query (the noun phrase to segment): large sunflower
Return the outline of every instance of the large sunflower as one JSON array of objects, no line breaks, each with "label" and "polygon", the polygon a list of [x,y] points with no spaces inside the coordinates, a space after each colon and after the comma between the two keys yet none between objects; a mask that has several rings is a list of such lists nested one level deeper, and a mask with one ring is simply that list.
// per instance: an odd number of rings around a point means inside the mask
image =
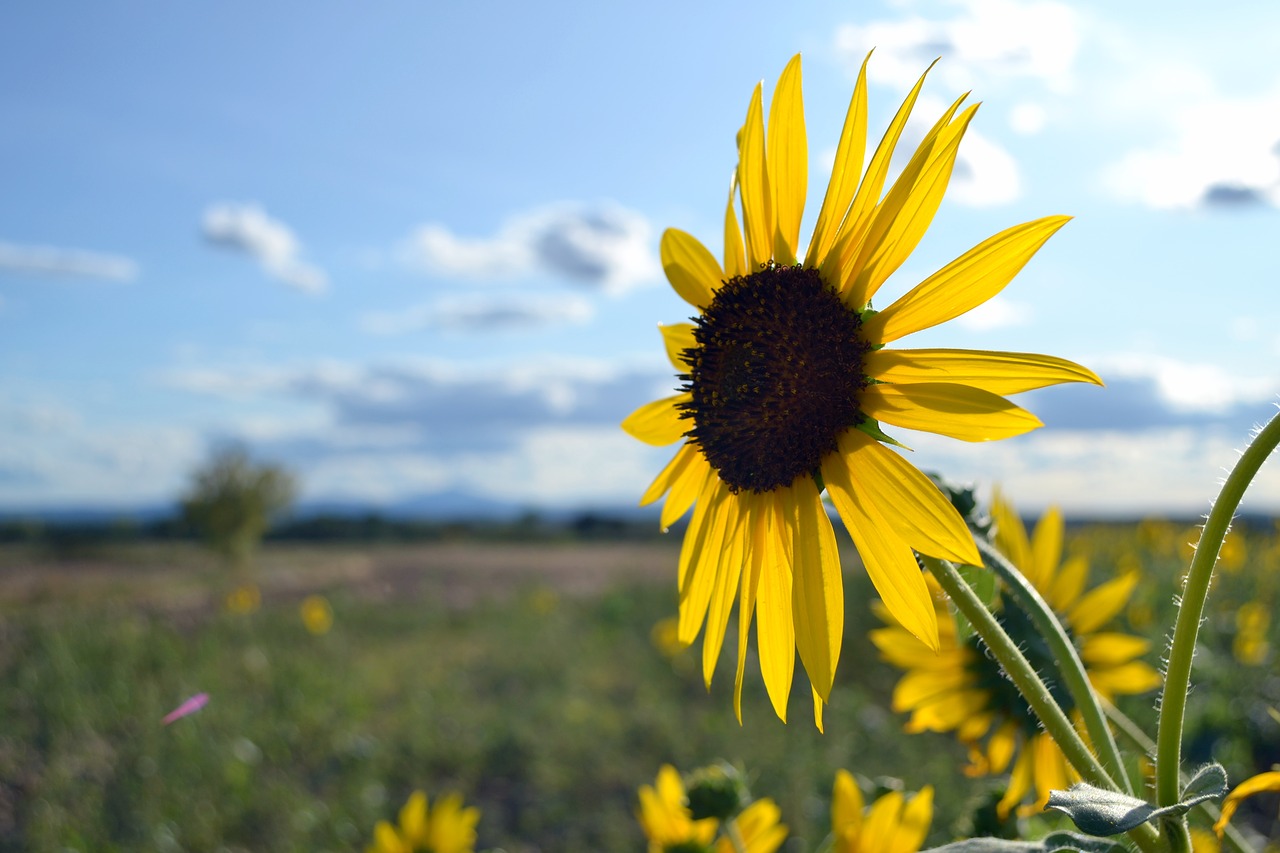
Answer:
[{"label": "large sunflower", "polygon": [[883,794],[868,808],[864,808],[863,796],[851,774],[843,769],[838,771],[834,785],[831,811],[833,842],[831,849],[835,853],[918,853],[927,835],[932,818],[932,786],[926,786],[907,800],[901,792],[891,791]]},{"label": "large sunflower", "polygon": [[896,619],[932,649],[940,643],[933,605],[911,550],[972,565],[980,558],[963,522],[934,485],[892,448],[881,423],[979,442],[1021,434],[1041,425],[1034,416],[1000,396],[1064,382],[1099,382],[1091,371],[1062,359],[1033,354],[939,349],[887,350],[884,345],[962,314],[996,295],[1068,217],[1047,217],[1000,232],[954,260],[878,313],[870,300],[919,242],[943,198],[962,136],[977,108],[956,102],[940,117],[882,197],[892,154],[924,81],[923,75],[898,112],[863,173],[867,104],[864,62],[840,138],[830,182],[806,250],[798,241],[808,178],[800,58],[796,55],[779,78],[766,125],[761,86],[756,85],[738,141],[739,158],[726,209],[724,267],[696,238],[673,228],[662,234],[661,259],[672,288],[699,311],[693,323],[662,326],[667,353],[685,385],[681,393],[643,406],[622,423],[631,435],[654,446],[685,442],[641,499],[644,505],[667,495],[660,520],[664,528],[694,507],[679,561],[679,638],[690,644],[706,622],[702,665],[708,682],[722,646],[731,608],[740,594],[735,709],[738,713],[749,627],[754,614],[762,675],[775,710],[784,721],[797,650],[812,685],[818,724],[832,685],[841,646],[844,606],[838,547],[821,496],[824,487],[849,531],[875,586]]},{"label": "large sunflower", "polygon": [[[961,640],[940,590],[934,598],[939,621],[940,651],[930,650],[900,625],[871,631],[870,637],[887,661],[907,672],[894,687],[893,710],[912,713],[906,727],[909,732],[952,731],[970,750],[969,775],[1006,772],[1012,766],[1010,783],[997,808],[1002,818],[1030,792],[1042,809],[1051,789],[1064,789],[1078,779],[1055,741],[1042,730],[1029,706],[976,636]],[[1061,513],[1052,508],[1040,519],[1031,538],[1011,505],[996,495],[991,511],[997,527],[995,544],[1032,583],[1056,613],[1078,649],[1092,687],[1105,698],[1145,692],[1160,685],[1160,675],[1139,657],[1149,649],[1149,641],[1126,633],[1100,630],[1125,608],[1139,578],[1136,572],[1120,575],[1085,593],[1089,563],[1079,554],[1061,562],[1064,529]],[[1069,715],[1078,716],[1047,646],[1026,616],[1012,601],[1000,595],[998,619],[1045,678],[1055,700]]]}]

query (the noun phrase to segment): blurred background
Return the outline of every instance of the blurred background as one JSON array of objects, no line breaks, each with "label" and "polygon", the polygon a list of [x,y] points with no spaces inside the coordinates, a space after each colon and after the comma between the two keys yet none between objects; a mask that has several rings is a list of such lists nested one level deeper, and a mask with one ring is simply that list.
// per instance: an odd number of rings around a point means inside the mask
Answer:
[{"label": "blurred background", "polygon": [[[1280,5],[1032,0],[887,0],[783,7],[764,3],[33,4],[7,9],[0,30],[0,614],[0,850],[359,850],[415,789],[458,792],[481,809],[480,846],[511,851],[642,850],[634,794],[668,760],[686,770],[722,757],[743,764],[757,794],[778,799],[800,852],[822,840],[834,769],[853,769],[866,791],[938,786],[934,844],[989,820],[1001,783],[960,778],[966,752],[946,736],[905,736],[889,702],[896,674],[875,662],[869,585],[842,530],[849,613],[844,662],[824,737],[812,732],[804,684],[786,727],[774,719],[750,658],[742,729],[731,715],[732,663],[706,691],[692,651],[670,644],[679,529],[664,537],[635,501],[668,457],[617,428],[628,412],[674,387],[656,326],[689,319],[690,309],[666,285],[656,251],[663,228],[681,227],[718,252],[736,134],[756,80],[768,94],[789,57],[803,53],[812,226],[858,69],[868,52],[873,143],[923,68],[937,58],[903,145],[910,148],[958,94],[982,101],[933,229],[883,292],[891,299],[990,234],[1045,214],[1075,216],[998,298],[907,345],[1047,352],[1093,367],[1109,386],[1049,388],[1020,398],[1047,426],[1019,439],[974,446],[909,434],[917,467],[1004,492],[1031,515],[1056,502],[1068,513],[1068,550],[1091,557],[1091,588],[1124,570],[1146,578],[1115,628],[1148,636],[1155,664],[1198,519],[1254,426],[1272,416],[1279,383],[1280,72],[1274,62]],[[1280,473],[1267,467],[1252,487],[1206,627],[1187,758],[1223,760],[1235,781],[1280,759],[1273,625]],[[208,707],[163,727],[165,713],[203,693]],[[1151,695],[1129,698],[1124,708],[1150,730]],[[1267,833],[1271,800],[1236,819]]]}]

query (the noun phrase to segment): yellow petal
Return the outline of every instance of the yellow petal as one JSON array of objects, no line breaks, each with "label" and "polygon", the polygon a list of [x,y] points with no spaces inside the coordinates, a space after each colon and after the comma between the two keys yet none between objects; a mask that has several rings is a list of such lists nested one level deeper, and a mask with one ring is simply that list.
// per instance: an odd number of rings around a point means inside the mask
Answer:
[{"label": "yellow petal", "polygon": [[1045,596],[1048,602],[1055,611],[1061,613],[1067,612],[1074,604],[1083,590],[1088,574],[1088,562],[1082,555],[1075,555],[1067,559],[1060,568],[1054,582]]},{"label": "yellow petal", "polygon": [[1037,417],[1000,396],[966,386],[946,383],[920,383],[911,385],[871,385],[862,392],[861,408],[870,417],[899,427],[935,433],[970,442],[996,440],[1023,434],[1042,425]]},{"label": "yellow petal", "polygon": [[870,807],[864,826],[861,839],[865,848],[880,853],[888,853],[888,845],[894,833],[903,805],[903,795],[897,791],[891,791],[880,796]]},{"label": "yellow petal", "polygon": [[970,532],[957,511],[933,482],[900,455],[859,430],[849,430],[839,438],[838,447],[852,481],[863,494],[874,497],[881,514],[912,549],[938,558],[969,565],[981,565],[981,558]]},{"label": "yellow petal", "polygon": [[720,491],[721,484],[716,476],[706,478],[699,493],[692,517],[682,542],[678,566],[677,588],[682,600],[690,582],[690,578],[701,561],[703,553],[708,548],[708,540],[711,534],[715,500]]},{"label": "yellow petal", "polygon": [[796,653],[795,631],[792,619],[792,568],[790,523],[778,494],[771,493],[764,495],[768,522],[768,529],[757,601],[757,642],[762,677],[775,712],[785,723],[787,703],[793,679]]},{"label": "yellow petal", "polygon": [[899,824],[887,848],[885,853],[917,853],[926,838],[933,814],[933,790],[931,786],[925,786],[909,801],[903,810]]},{"label": "yellow petal", "polygon": [[737,220],[735,208],[737,189],[737,176],[735,171],[731,181],[725,217],[724,236],[724,269],[726,276],[726,280],[746,275],[748,271],[745,258],[741,231]]},{"label": "yellow petal", "polygon": [[796,644],[800,658],[817,693],[824,702],[828,702],[843,637],[844,599],[838,551],[833,529],[813,480],[803,475],[790,486],[790,500],[794,508],[792,595],[793,620],[796,627]]},{"label": "yellow petal", "polygon": [[1256,793],[1272,791],[1280,791],[1280,772],[1274,771],[1269,771],[1254,776],[1246,780],[1236,787],[1224,800],[1221,809],[1221,815],[1213,828],[1220,838],[1225,827],[1236,811],[1241,800]]},{"label": "yellow petal", "polygon": [[818,692],[817,688],[811,683],[811,697],[813,702],[815,727],[820,734],[824,732],[823,711],[826,704]]},{"label": "yellow petal", "polygon": [[883,311],[869,318],[863,326],[863,332],[867,339],[876,343],[887,343],[909,334],[950,320],[985,302],[1003,289],[1048,239],[1068,221],[1070,217],[1052,216],[1015,226],[989,238],[926,279]]},{"label": "yellow petal", "polygon": [[937,210],[947,187],[961,140],[976,110],[976,105],[969,107],[952,123],[949,118],[960,105],[961,96],[935,127],[933,133],[924,140],[874,215],[874,219],[853,263],[854,277],[845,288],[849,305],[865,305],[873,298],[882,283],[900,266],[919,243]]},{"label": "yellow petal", "polygon": [[738,180],[742,201],[747,255],[750,267],[754,269],[770,261],[772,254],[775,222],[771,187],[766,160],[761,85],[757,84],[753,92],[744,126],[741,131],[739,149]]},{"label": "yellow petal", "polygon": [[664,270],[673,289],[690,304],[700,309],[704,308],[711,302],[715,292],[726,277],[714,257],[696,238],[678,229],[668,228],[663,233],[660,243],[660,257]]},{"label": "yellow petal", "polygon": [[689,362],[684,354],[686,350],[696,348],[698,345],[693,333],[694,325],[689,323],[675,323],[658,326],[664,341],[664,346],[670,362],[676,370],[686,374],[689,370]]},{"label": "yellow petal", "polygon": [[863,820],[864,798],[853,777],[847,770],[839,769],[836,774],[833,790],[831,812],[831,831],[838,835],[849,832],[855,835],[859,833]]},{"label": "yellow petal", "polygon": [[682,439],[690,424],[688,419],[680,417],[681,411],[677,406],[681,403],[689,402],[692,398],[690,394],[683,393],[648,403],[636,410],[621,423],[622,429],[635,438],[645,443],[656,446],[666,446]]},{"label": "yellow petal", "polygon": [[414,791],[400,811],[399,816],[399,822],[400,830],[405,840],[411,843],[420,843],[426,841],[428,801],[426,794],[421,791]]},{"label": "yellow petal", "polygon": [[767,548],[768,520],[764,499],[759,495],[747,492],[742,499],[744,503],[744,530],[747,537],[748,550],[743,565],[738,613],[739,617],[738,652],[734,691],[734,708],[737,721],[742,725],[741,698],[749,640],[749,632]]},{"label": "yellow petal", "polygon": [[885,521],[876,503],[878,496],[865,494],[852,480],[849,467],[839,457],[831,456],[822,465],[823,480],[835,506],[855,544],[874,586],[895,620],[932,649],[937,650],[939,646],[936,611],[931,596],[910,548]]},{"label": "yellow petal", "polygon": [[993,494],[991,511],[996,526],[995,545],[1024,575],[1031,563],[1031,550],[1030,541],[1022,521],[1012,505],[1005,499],[997,488]]},{"label": "yellow petal", "polygon": [[929,70],[932,65],[921,76],[891,121],[875,152],[854,198],[840,226],[837,243],[821,262],[821,272],[825,281],[838,282],[844,281],[843,270],[864,237],[885,182],[894,150],[914,106]]},{"label": "yellow petal", "polygon": [[866,74],[868,55],[861,67],[838,144],[831,175],[806,256],[805,267],[820,267],[834,242],[838,228],[853,199],[861,173],[866,143],[867,121],[867,89]]},{"label": "yellow petal", "polygon": [[1080,655],[1083,662],[1090,666],[1113,667],[1130,661],[1146,653],[1150,646],[1150,642],[1144,638],[1118,632],[1097,632],[1083,638]]},{"label": "yellow petal", "polygon": [[1101,385],[1101,380],[1088,369],[1069,361],[1051,356],[1026,353],[951,349],[885,349],[869,352],[862,362],[867,375],[887,383],[906,384],[929,382],[948,382],[966,385],[1000,395],[1013,394],[1067,382],[1088,382]]},{"label": "yellow petal", "polygon": [[1129,572],[1122,576],[1111,580],[1095,588],[1083,596],[1067,615],[1066,620],[1077,636],[1091,634],[1115,617],[1126,605],[1139,579],[1138,572]]},{"label": "yellow petal", "polygon": [[1125,664],[1108,668],[1090,668],[1089,673],[1090,682],[1098,692],[1107,697],[1118,695],[1129,695],[1147,692],[1160,686],[1163,680],[1157,671],[1143,661],[1131,661]]},{"label": "yellow petal", "polygon": [[780,264],[792,265],[796,262],[800,227],[808,183],[807,160],[807,143],[804,120],[801,80],[801,59],[798,53],[791,59],[778,80],[769,111],[769,121],[766,139],[768,173],[771,186],[774,191],[774,206],[776,222],[774,256]]},{"label": "yellow petal", "polygon": [[1026,793],[1032,789],[1034,778],[1035,763],[1032,749],[1024,748],[1015,762],[1005,794],[997,804],[997,814],[1002,820],[1007,817],[1012,808],[1018,804]]},{"label": "yellow petal", "polygon": [[736,597],[746,548],[746,540],[751,531],[745,522],[742,499],[735,495],[730,495],[726,500],[730,507],[730,522],[719,558],[709,605],[706,631],[704,635],[702,660],[704,680],[709,688],[715,666],[718,660],[727,628],[730,612]]},{"label": "yellow petal", "polygon": [[645,506],[657,500],[669,490],[674,482],[687,468],[696,449],[691,445],[685,443],[660,473],[652,482],[640,500],[639,505]]},{"label": "yellow petal", "polygon": [[892,696],[892,709],[897,712],[904,712],[939,700],[943,695],[953,693],[968,687],[973,680],[972,675],[964,670],[940,671],[918,670],[906,673],[895,686]]},{"label": "yellow petal", "polygon": [[987,751],[991,772],[998,774],[1003,773],[1012,759],[1017,745],[1017,723],[1010,721],[1001,726],[989,741]]},{"label": "yellow petal", "polygon": [[1028,574],[1028,578],[1038,590],[1047,590],[1052,588],[1061,555],[1064,532],[1064,523],[1061,512],[1056,506],[1049,506],[1037,523],[1032,536],[1031,549],[1033,568]]},{"label": "yellow petal", "polygon": [[1070,785],[1064,756],[1054,740],[1047,733],[1039,733],[1032,740],[1031,747],[1034,752],[1035,770],[1034,774],[1037,796],[1036,805],[1042,811],[1053,789],[1064,790]]},{"label": "yellow petal", "polygon": [[869,635],[879,651],[883,659],[899,669],[945,671],[952,669],[959,663],[955,649],[935,651],[927,646],[912,634],[900,627],[872,630]]},{"label": "yellow petal", "polygon": [[664,532],[689,509],[708,481],[716,476],[714,471],[697,450],[686,444],[692,451],[690,461],[684,470],[673,483],[669,494],[663,506],[660,519],[660,529]]},{"label": "yellow petal", "polygon": [[696,563],[685,577],[686,584],[680,588],[677,634],[679,641],[689,646],[696,637],[706,616],[718,577],[726,567],[730,543],[735,535],[738,518],[736,499],[724,484],[717,481],[711,500],[711,517],[708,522],[709,528]]}]

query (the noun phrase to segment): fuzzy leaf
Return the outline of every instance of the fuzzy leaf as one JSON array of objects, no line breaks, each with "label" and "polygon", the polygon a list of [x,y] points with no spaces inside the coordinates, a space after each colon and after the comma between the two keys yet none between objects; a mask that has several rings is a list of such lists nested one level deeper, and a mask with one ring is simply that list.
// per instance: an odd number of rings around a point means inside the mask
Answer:
[{"label": "fuzzy leaf", "polygon": [[1182,814],[1202,801],[1223,797],[1227,789],[1226,771],[1219,764],[1209,764],[1200,768],[1186,786],[1181,802],[1160,809],[1135,797],[1098,788],[1086,783],[1077,783],[1066,791],[1052,791],[1046,807],[1067,813],[1078,828],[1093,835],[1110,836],[1126,832],[1144,823],[1163,818]]},{"label": "fuzzy leaf", "polygon": [[1056,832],[1038,841],[1030,842],[991,838],[980,838],[968,839],[929,849],[923,853],[1125,853],[1126,848],[1114,842],[1100,838],[1088,837],[1068,832]]}]

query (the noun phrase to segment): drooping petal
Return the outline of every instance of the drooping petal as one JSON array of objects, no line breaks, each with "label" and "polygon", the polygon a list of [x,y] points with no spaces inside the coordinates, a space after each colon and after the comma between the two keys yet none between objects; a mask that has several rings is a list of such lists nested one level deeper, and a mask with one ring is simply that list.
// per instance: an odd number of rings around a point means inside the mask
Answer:
[{"label": "drooping petal", "polygon": [[1143,693],[1157,688],[1163,683],[1163,679],[1157,671],[1145,662],[1135,660],[1125,664],[1109,668],[1093,669],[1089,671],[1090,682],[1097,691],[1105,697]]},{"label": "drooping petal", "polygon": [[751,532],[741,498],[733,496],[727,499],[732,506],[731,519],[718,563],[710,599],[703,642],[702,666],[705,683],[709,688],[726,632],[729,618],[738,590],[740,577],[746,550],[747,540]]},{"label": "drooping petal", "polygon": [[689,427],[687,419],[681,418],[678,405],[692,400],[691,394],[683,393],[644,404],[626,418],[621,425],[622,429],[635,438],[645,443],[656,446],[666,446],[680,440]]},{"label": "drooping petal", "polygon": [[880,286],[905,260],[919,243],[940,205],[951,175],[961,139],[977,109],[976,105],[969,107],[952,123],[948,118],[960,104],[958,99],[946,116],[949,123],[936,129],[936,136],[926,138],[876,212],[868,234],[859,249],[852,267],[852,280],[845,288],[848,304],[859,306],[866,304],[873,298]]},{"label": "drooping petal", "polygon": [[739,141],[738,183],[742,199],[747,258],[750,268],[754,269],[768,262],[772,256],[775,219],[771,186],[766,157],[761,84],[756,84]]},{"label": "drooping petal", "polygon": [[833,529],[813,480],[805,475],[795,481],[790,489],[794,514],[793,565],[793,591],[792,604],[798,653],[816,692],[824,702],[828,701],[843,638],[844,598],[838,551]]},{"label": "drooping petal", "polygon": [[[695,571],[708,547],[715,507],[715,498],[719,495],[721,485],[715,476],[706,479],[698,495],[693,514],[682,542],[678,564],[677,587],[682,600],[685,596],[685,590],[689,585],[691,576]],[[692,641],[681,640],[686,646]]]},{"label": "drooping petal", "polygon": [[748,271],[744,252],[742,232],[739,227],[735,210],[737,198],[737,172],[732,175],[725,217],[724,232],[724,268],[726,280],[746,275]]},{"label": "drooping petal", "polygon": [[738,609],[739,621],[737,662],[734,691],[734,708],[737,721],[742,725],[741,698],[749,640],[749,632],[768,545],[768,516],[764,497],[748,492],[744,498],[744,528],[746,532],[748,552],[744,560]]},{"label": "drooping petal", "polygon": [[685,232],[674,228],[668,228],[663,233],[660,243],[660,259],[669,282],[678,295],[697,308],[703,309],[711,302],[715,292],[725,278],[724,272],[712,254],[697,239]]},{"label": "drooping petal", "polygon": [[762,677],[775,712],[782,721],[786,721],[787,702],[793,680],[796,651],[795,628],[792,619],[792,545],[790,521],[777,494],[765,494],[768,530],[764,545],[764,555],[757,601],[757,643]]},{"label": "drooping petal", "polygon": [[1138,572],[1131,572],[1108,581],[1085,594],[1069,612],[1066,617],[1068,624],[1078,636],[1092,633],[1118,615],[1127,603],[1139,579]]},{"label": "drooping petal", "polygon": [[853,199],[861,173],[866,143],[867,121],[867,89],[866,74],[868,55],[861,67],[838,144],[830,178],[805,259],[805,267],[821,267],[834,241],[839,227]]},{"label": "drooping petal", "polygon": [[660,519],[660,530],[665,532],[675,520],[684,515],[700,493],[709,479],[716,476],[714,471],[701,455],[695,451],[691,460],[681,474],[673,483],[669,494],[662,508]]},{"label": "drooping petal", "polygon": [[1223,802],[1220,816],[1213,826],[1214,831],[1221,837],[1227,824],[1238,809],[1240,801],[1257,793],[1272,791],[1280,791],[1280,771],[1269,771],[1254,776],[1247,779],[1230,792]]},{"label": "drooping petal", "polygon": [[890,840],[893,836],[903,805],[903,794],[898,791],[889,791],[875,800],[868,811],[864,825],[861,839],[865,849],[888,852]]},{"label": "drooping petal", "polygon": [[932,481],[900,455],[859,430],[849,430],[838,439],[838,447],[851,479],[864,494],[876,496],[883,515],[896,532],[912,549],[938,558],[969,565],[981,565],[981,558],[972,536],[960,515]]},{"label": "drooping petal", "polygon": [[645,506],[657,500],[667,493],[671,486],[687,468],[691,460],[692,454],[697,452],[693,446],[686,444],[681,447],[676,454],[652,482],[640,500],[639,505]]},{"label": "drooping petal", "polygon": [[694,326],[690,323],[672,323],[658,326],[664,341],[664,346],[670,362],[676,370],[686,374],[689,370],[690,366],[684,351],[694,348],[698,345],[693,333]]},{"label": "drooping petal", "polygon": [[991,509],[996,528],[995,545],[1025,576],[1025,567],[1031,564],[1031,549],[1030,540],[1021,518],[1010,503],[1005,499],[997,488],[993,494]]},{"label": "drooping petal", "polygon": [[884,349],[869,352],[864,358],[863,366],[867,375],[889,384],[909,384],[927,382],[947,382],[966,385],[1000,395],[1013,394],[1067,382],[1086,382],[1101,385],[1101,380],[1090,370],[1067,360],[1051,356],[1027,353],[951,349]]},{"label": "drooping petal", "polygon": [[988,239],[950,263],[864,323],[863,332],[870,341],[883,344],[952,319],[987,301],[1003,289],[1048,239],[1071,218],[1063,216],[1050,216],[1012,227]]},{"label": "drooping petal", "polygon": [[1006,818],[1011,810],[1021,801],[1026,793],[1032,790],[1034,780],[1035,762],[1033,750],[1025,747],[1019,754],[1013,768],[1005,794],[997,804],[997,814],[1002,819]]},{"label": "drooping petal", "polygon": [[798,53],[793,57],[779,77],[770,106],[766,144],[769,181],[774,193],[775,227],[774,256],[783,265],[794,265],[798,253],[800,227],[808,183],[807,150],[801,83],[801,59]]},{"label": "drooping petal", "polygon": [[894,619],[933,650],[939,649],[937,618],[932,598],[910,548],[883,519],[876,502],[879,496],[863,494],[851,478],[850,468],[840,459],[832,455],[822,465],[823,479],[829,494],[856,546],[874,586]]},{"label": "drooping petal", "polygon": [[719,574],[724,571],[730,543],[735,535],[738,518],[736,499],[726,486],[717,480],[713,488],[711,516],[704,546],[700,551],[696,563],[684,578],[685,583],[679,590],[677,637],[682,644],[692,644],[704,622]]},{"label": "drooping petal", "polygon": [[931,432],[966,441],[975,442],[1001,439],[1023,434],[1042,425],[1041,421],[1029,412],[997,395],[966,386],[947,383],[920,383],[909,385],[871,385],[862,392],[861,408],[869,417],[903,428]]},{"label": "drooping petal", "polygon": [[1003,773],[1014,755],[1017,744],[1017,723],[1011,720],[1002,725],[990,739],[988,745],[987,756],[990,763],[990,772],[998,774]]}]

